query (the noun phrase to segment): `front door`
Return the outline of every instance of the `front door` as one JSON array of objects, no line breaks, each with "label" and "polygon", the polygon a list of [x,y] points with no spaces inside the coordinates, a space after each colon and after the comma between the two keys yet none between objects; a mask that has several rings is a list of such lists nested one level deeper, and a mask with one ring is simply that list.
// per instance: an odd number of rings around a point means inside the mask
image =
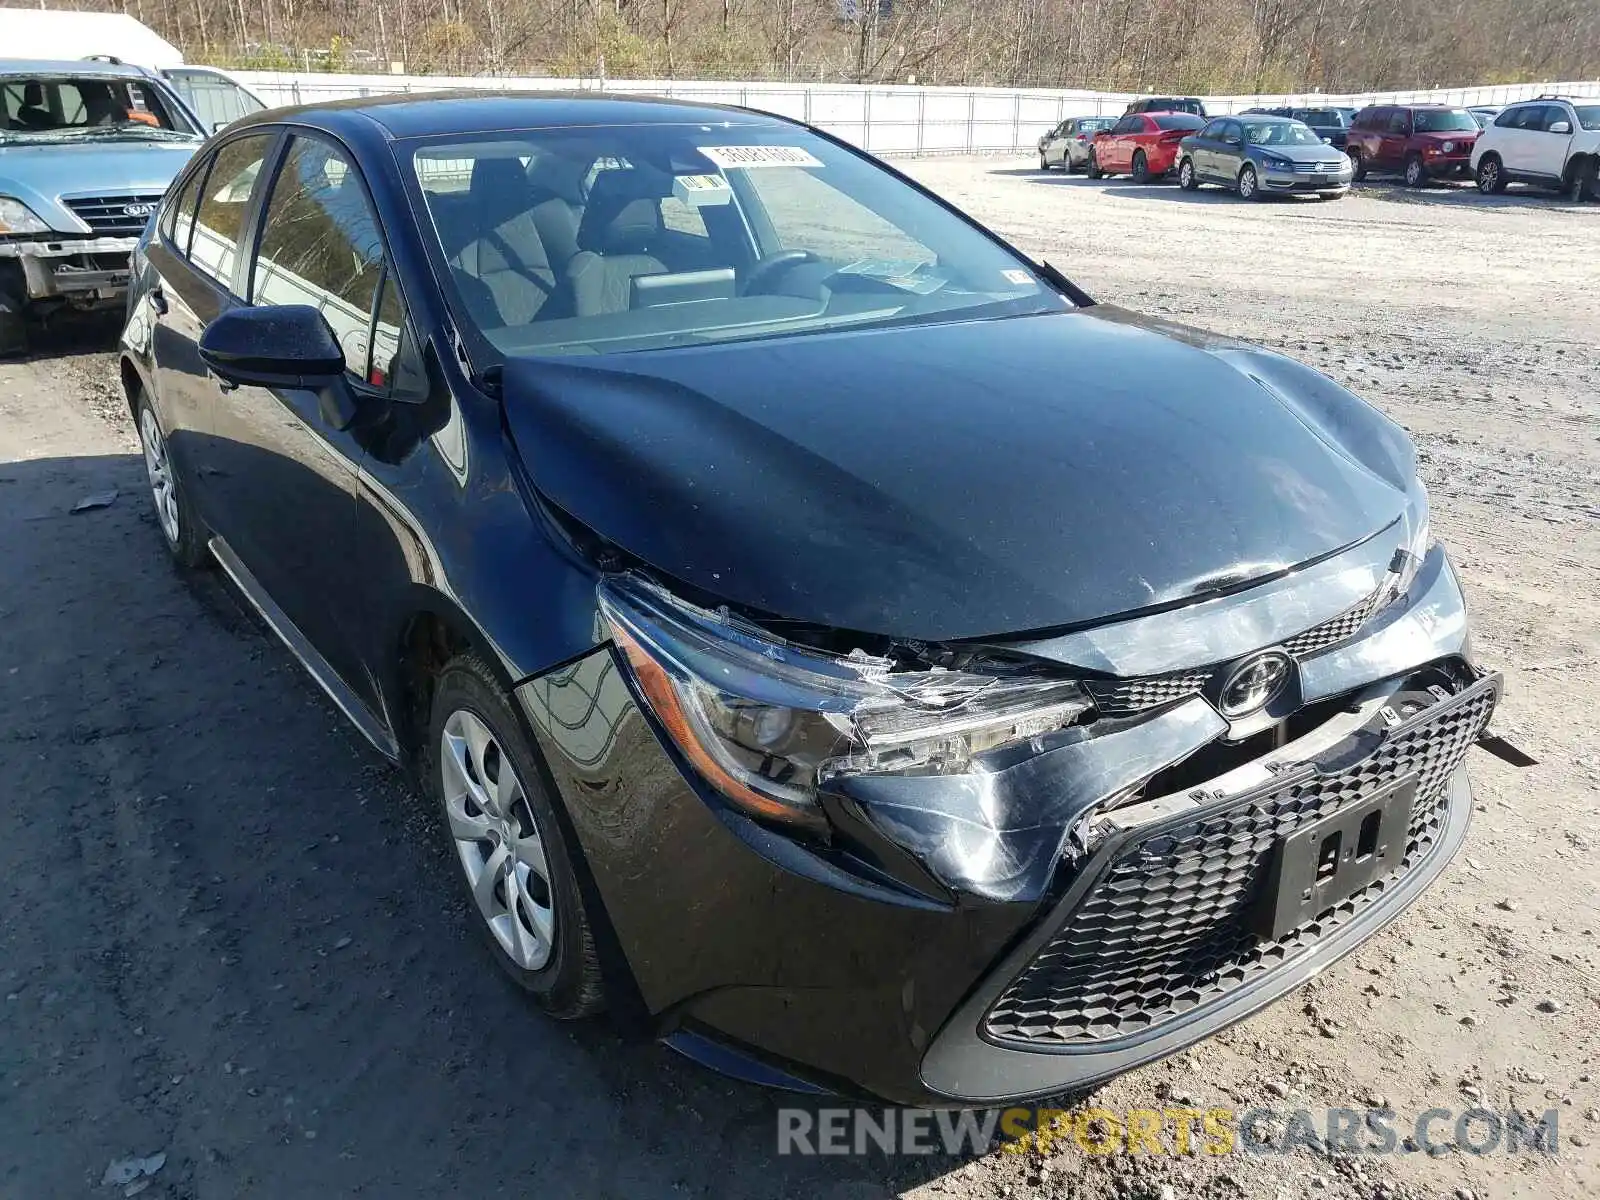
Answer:
[{"label": "front door", "polygon": [[[353,635],[359,628],[360,591],[351,560],[357,476],[363,452],[350,421],[310,389],[243,387],[220,391],[215,410],[214,433],[224,525],[231,549],[287,618],[336,673],[366,701],[372,698]],[[263,204],[257,250],[244,274],[244,290],[252,305],[302,304],[317,308],[331,325],[344,351],[349,387],[358,400],[370,393],[372,315],[384,269],[383,243],[359,173],[341,149],[319,137],[296,133],[286,144]]]}]

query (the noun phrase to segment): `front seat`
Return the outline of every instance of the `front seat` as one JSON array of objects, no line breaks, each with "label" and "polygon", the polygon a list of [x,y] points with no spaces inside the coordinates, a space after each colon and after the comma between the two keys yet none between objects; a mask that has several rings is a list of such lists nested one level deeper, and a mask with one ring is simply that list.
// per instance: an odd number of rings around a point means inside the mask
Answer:
[{"label": "front seat", "polygon": [[557,277],[532,216],[532,197],[522,163],[514,158],[479,158],[474,165],[469,186],[468,204],[462,216],[472,234],[450,262],[473,318],[483,329],[529,324],[553,303],[561,307]]},{"label": "front seat", "polygon": [[626,311],[631,307],[633,280],[640,276],[664,273],[668,268],[652,251],[663,229],[660,207],[661,192],[651,186],[644,173],[635,169],[602,171],[592,187],[577,236],[579,250],[569,264],[567,273],[576,315],[583,316]]}]

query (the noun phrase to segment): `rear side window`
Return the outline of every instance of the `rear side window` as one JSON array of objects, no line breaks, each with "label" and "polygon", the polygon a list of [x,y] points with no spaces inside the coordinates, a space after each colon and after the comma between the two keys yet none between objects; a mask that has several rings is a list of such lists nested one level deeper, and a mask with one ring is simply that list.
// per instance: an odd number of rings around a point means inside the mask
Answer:
[{"label": "rear side window", "polygon": [[1404,110],[1392,110],[1389,116],[1387,127],[1388,132],[1395,133],[1410,133],[1411,123],[1409,114]]},{"label": "rear side window", "polygon": [[353,165],[334,146],[318,139],[295,136],[273,183],[266,210],[257,258],[252,274],[251,303],[272,305],[305,304],[321,310],[339,338],[349,373],[364,382],[370,382],[369,359],[372,316],[378,287],[384,276],[384,255],[377,223]]},{"label": "rear side window", "polygon": [[250,210],[250,202],[264,160],[273,140],[274,134],[255,134],[229,141],[217,150],[201,187],[189,255],[195,266],[225,286],[231,287],[243,230]]}]

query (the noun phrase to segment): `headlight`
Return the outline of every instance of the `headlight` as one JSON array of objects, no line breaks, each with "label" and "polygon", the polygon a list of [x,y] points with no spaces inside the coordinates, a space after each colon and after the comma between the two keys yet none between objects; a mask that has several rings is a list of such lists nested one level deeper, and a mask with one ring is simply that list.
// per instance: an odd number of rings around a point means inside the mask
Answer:
[{"label": "headlight", "polygon": [[1403,541],[1392,560],[1387,586],[1381,594],[1374,612],[1407,593],[1433,543],[1430,520],[1428,495],[1425,486],[1419,482],[1414,485],[1415,489],[1405,514]]},{"label": "headlight", "polygon": [[1275,157],[1265,157],[1264,162],[1268,169],[1289,172],[1293,172],[1293,162],[1287,159]]},{"label": "headlight", "polygon": [[1445,141],[1441,147],[1442,153],[1452,153],[1456,148],[1456,143],[1452,141]]},{"label": "headlight", "polygon": [[644,701],[675,746],[706,781],[731,802],[758,816],[794,822],[820,822],[815,789],[832,778],[859,773],[941,774],[966,769],[974,754],[1066,726],[1093,707],[1076,681],[1027,673],[955,669],[897,670],[894,662],[858,652],[839,658],[778,640],[735,617],[695,608],[636,578],[602,582],[599,592],[600,611]]},{"label": "headlight", "polygon": [[50,232],[50,227],[25,204],[17,199],[9,197],[0,197],[0,235],[9,234],[32,234]]}]

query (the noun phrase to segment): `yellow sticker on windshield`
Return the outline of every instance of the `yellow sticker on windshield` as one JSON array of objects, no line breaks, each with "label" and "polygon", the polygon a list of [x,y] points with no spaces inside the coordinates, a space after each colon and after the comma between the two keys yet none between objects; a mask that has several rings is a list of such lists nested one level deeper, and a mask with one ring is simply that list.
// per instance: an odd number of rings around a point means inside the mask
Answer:
[{"label": "yellow sticker on windshield", "polygon": [[775,145],[746,145],[699,147],[701,153],[721,169],[745,169],[765,167],[789,167],[818,168],[825,165],[809,152],[799,147]]}]

